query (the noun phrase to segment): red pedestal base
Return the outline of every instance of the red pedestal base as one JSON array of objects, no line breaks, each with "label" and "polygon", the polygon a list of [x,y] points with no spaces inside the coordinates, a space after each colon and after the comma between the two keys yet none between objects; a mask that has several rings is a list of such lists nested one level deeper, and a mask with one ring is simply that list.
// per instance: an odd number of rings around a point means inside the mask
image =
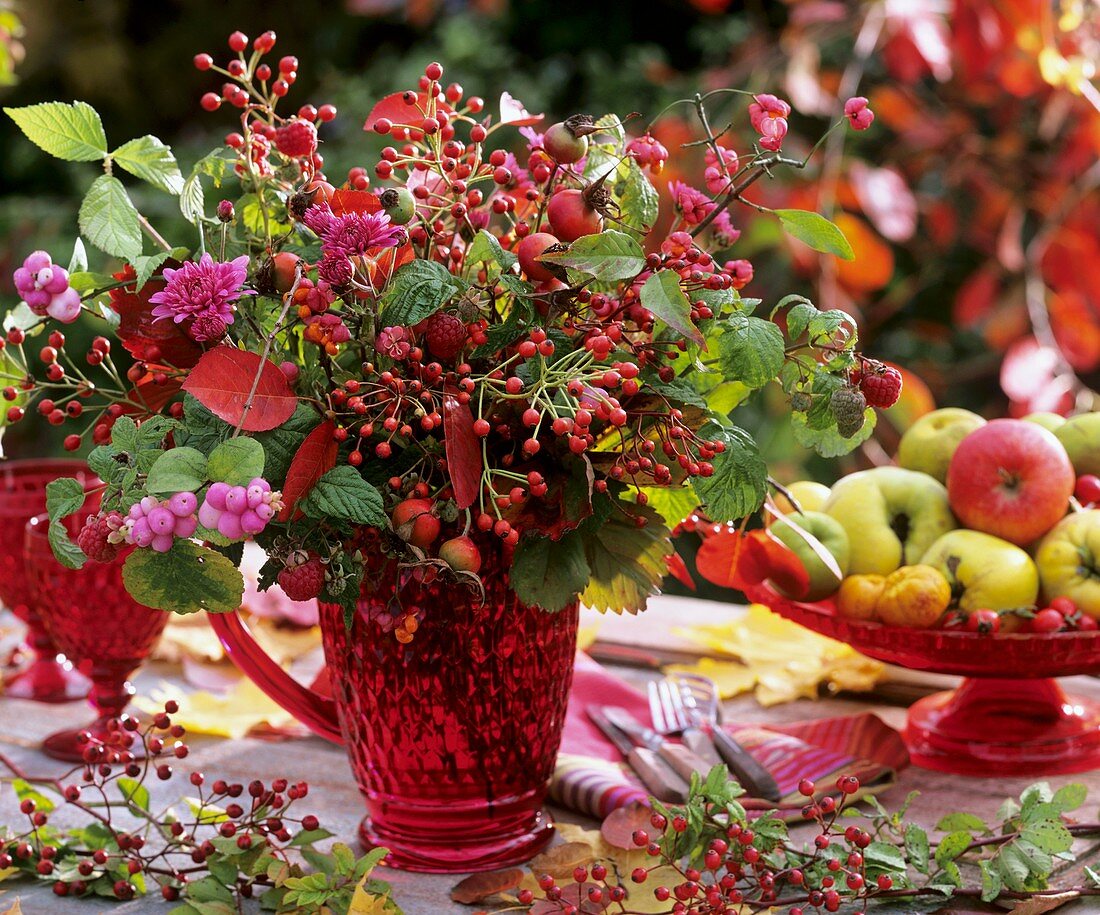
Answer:
[{"label": "red pedestal base", "polygon": [[954,691],[939,693],[916,702],[910,709],[905,737],[914,765],[960,775],[1033,777],[1081,772],[1100,768],[1100,704],[1080,697],[1067,697],[1054,680],[967,679]]},{"label": "red pedestal base", "polygon": [[64,703],[86,698],[90,689],[90,681],[76,669],[70,661],[38,656],[26,667],[16,673],[5,683],[4,696],[48,703]]}]

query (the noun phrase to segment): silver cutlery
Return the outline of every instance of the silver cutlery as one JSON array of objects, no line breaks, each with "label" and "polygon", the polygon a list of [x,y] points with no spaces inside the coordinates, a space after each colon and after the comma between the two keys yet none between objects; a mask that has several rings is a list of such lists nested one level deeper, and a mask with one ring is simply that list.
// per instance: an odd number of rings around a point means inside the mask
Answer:
[{"label": "silver cutlery", "polygon": [[656,752],[648,748],[638,746],[621,730],[610,721],[600,706],[589,706],[586,710],[590,719],[624,756],[631,768],[654,797],[665,803],[682,803],[687,800],[688,784]]},{"label": "silver cutlery", "polygon": [[686,746],[697,755],[705,757],[705,748],[710,744],[748,793],[752,796],[775,802],[780,800],[781,794],[774,777],[732,737],[720,725],[721,711],[716,684],[708,678],[692,674],[675,674],[649,684],[650,709],[656,731],[667,735],[680,734]]},{"label": "silver cutlery", "polygon": [[658,733],[640,722],[625,709],[620,707],[606,706],[601,709],[610,722],[625,734],[638,746],[647,748],[653,751],[679,775],[689,783],[694,773],[704,780],[713,766],[686,746],[667,741]]}]

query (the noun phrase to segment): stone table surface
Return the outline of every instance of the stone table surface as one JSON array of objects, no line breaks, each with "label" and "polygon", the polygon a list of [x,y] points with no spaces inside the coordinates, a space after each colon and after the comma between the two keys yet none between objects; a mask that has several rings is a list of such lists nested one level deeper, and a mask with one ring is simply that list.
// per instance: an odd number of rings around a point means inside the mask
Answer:
[{"label": "stone table surface", "polygon": [[[275,742],[252,739],[229,740],[197,736],[189,738],[193,753],[176,767],[185,771],[196,769],[231,780],[284,777],[311,783],[308,811],[318,814],[324,826],[352,845],[363,809],[342,750],[316,737]],[[963,809],[991,817],[1005,797],[1016,795],[1035,778],[967,778],[910,767],[880,799],[888,807],[897,807],[911,790],[922,794],[911,810],[911,820],[930,827],[946,813]],[[89,709],[82,703],[52,706],[0,697],[0,750],[33,775],[65,772],[66,764],[50,760],[36,749],[44,736],[56,730],[88,723]],[[727,605],[668,597],[657,599],[646,614],[633,619],[600,618],[600,641],[626,642],[656,649],[684,647],[668,634],[673,625],[728,620],[737,610]],[[905,707],[876,694],[866,697],[845,696],[799,701],[766,709],[747,696],[727,702],[727,715],[735,720],[778,723],[873,710],[893,727],[904,727]],[[164,912],[170,907],[155,896],[124,903],[57,899],[46,885],[0,884],[0,913],[19,898],[26,915]],[[449,891],[458,878],[381,870],[378,874],[392,883],[396,900],[409,915],[447,915],[474,911],[449,901]],[[136,679],[139,692],[147,691],[166,679],[179,679],[179,669],[155,664]],[[170,804],[189,788],[181,777],[165,784],[152,780],[153,803]],[[1079,775],[1049,778],[1054,787],[1073,781],[1085,783],[1090,790],[1090,808],[1100,796],[1100,770]],[[1063,680],[1063,687],[1100,700],[1100,680],[1080,677]],[[18,812],[14,794],[7,785],[0,793],[0,823],[13,822]],[[1066,915],[1100,912],[1095,900],[1079,901],[1058,910]],[[628,681],[640,683],[656,674],[645,670],[623,667],[615,669]],[[586,822],[566,812],[554,811],[563,821]],[[63,824],[60,808],[54,820]],[[1090,859],[1099,850],[1089,849]]]}]

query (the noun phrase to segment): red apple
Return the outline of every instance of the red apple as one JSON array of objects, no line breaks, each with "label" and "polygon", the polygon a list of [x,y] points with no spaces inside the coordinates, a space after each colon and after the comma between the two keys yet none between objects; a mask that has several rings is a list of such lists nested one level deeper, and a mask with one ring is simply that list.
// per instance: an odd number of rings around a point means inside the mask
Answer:
[{"label": "red apple", "polygon": [[946,482],[951,508],[966,527],[993,535],[1022,546],[1032,543],[1053,527],[1066,513],[1076,482],[1073,467],[1065,449],[1051,432],[1033,423],[1014,419],[997,419],[972,432],[961,441],[950,462]]}]

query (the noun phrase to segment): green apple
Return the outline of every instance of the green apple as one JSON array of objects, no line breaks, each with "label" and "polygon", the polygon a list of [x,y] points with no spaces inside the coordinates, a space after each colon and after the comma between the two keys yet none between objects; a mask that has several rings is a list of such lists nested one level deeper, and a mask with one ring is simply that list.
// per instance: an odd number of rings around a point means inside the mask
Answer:
[{"label": "green apple", "polygon": [[1039,577],[1036,565],[1023,549],[1007,541],[982,532],[959,529],[943,535],[929,548],[920,561],[939,570],[951,584],[955,604],[965,610],[989,609],[1004,610],[1034,606],[1038,597]]},{"label": "green apple", "polygon": [[850,546],[849,574],[889,574],[904,564],[915,564],[937,538],[956,527],[944,485],[929,475],[898,467],[878,467],[848,475],[834,484],[824,511],[839,522],[847,532]]},{"label": "green apple", "polygon": [[1066,422],[1066,418],[1059,414],[1051,412],[1036,412],[1023,417],[1023,420],[1037,424],[1049,431],[1054,432]]},{"label": "green apple", "polygon": [[1072,600],[1082,612],[1100,620],[1100,510],[1093,509],[1071,514],[1056,525],[1041,541],[1036,556],[1044,599],[1048,602],[1057,597],[1066,597]]},{"label": "green apple", "polygon": [[897,463],[904,468],[925,473],[945,483],[949,462],[957,447],[963,438],[986,422],[981,416],[962,408],[941,408],[924,415],[914,422],[901,438],[897,454]]},{"label": "green apple", "polygon": [[[836,592],[848,571],[849,559],[849,539],[845,530],[837,520],[821,512],[805,511],[801,514],[793,513],[775,520],[771,528],[771,533],[795,553],[802,563],[809,576],[809,589],[802,599],[812,601],[820,600]],[[836,568],[831,568],[799,531],[809,533],[834,558]]]},{"label": "green apple", "polygon": [[[821,511],[830,494],[830,488],[816,481],[802,480],[787,485],[786,489],[798,503],[803,512],[817,512]],[[788,514],[795,512],[795,508],[785,494],[778,492],[775,497],[776,506],[781,512]],[[769,514],[766,520],[770,524],[775,519]]]},{"label": "green apple", "polygon": [[1100,412],[1093,412],[1069,417],[1065,423],[1053,430],[1055,435],[1061,442],[1069,455],[1075,471],[1078,476],[1089,474],[1100,475]]}]

